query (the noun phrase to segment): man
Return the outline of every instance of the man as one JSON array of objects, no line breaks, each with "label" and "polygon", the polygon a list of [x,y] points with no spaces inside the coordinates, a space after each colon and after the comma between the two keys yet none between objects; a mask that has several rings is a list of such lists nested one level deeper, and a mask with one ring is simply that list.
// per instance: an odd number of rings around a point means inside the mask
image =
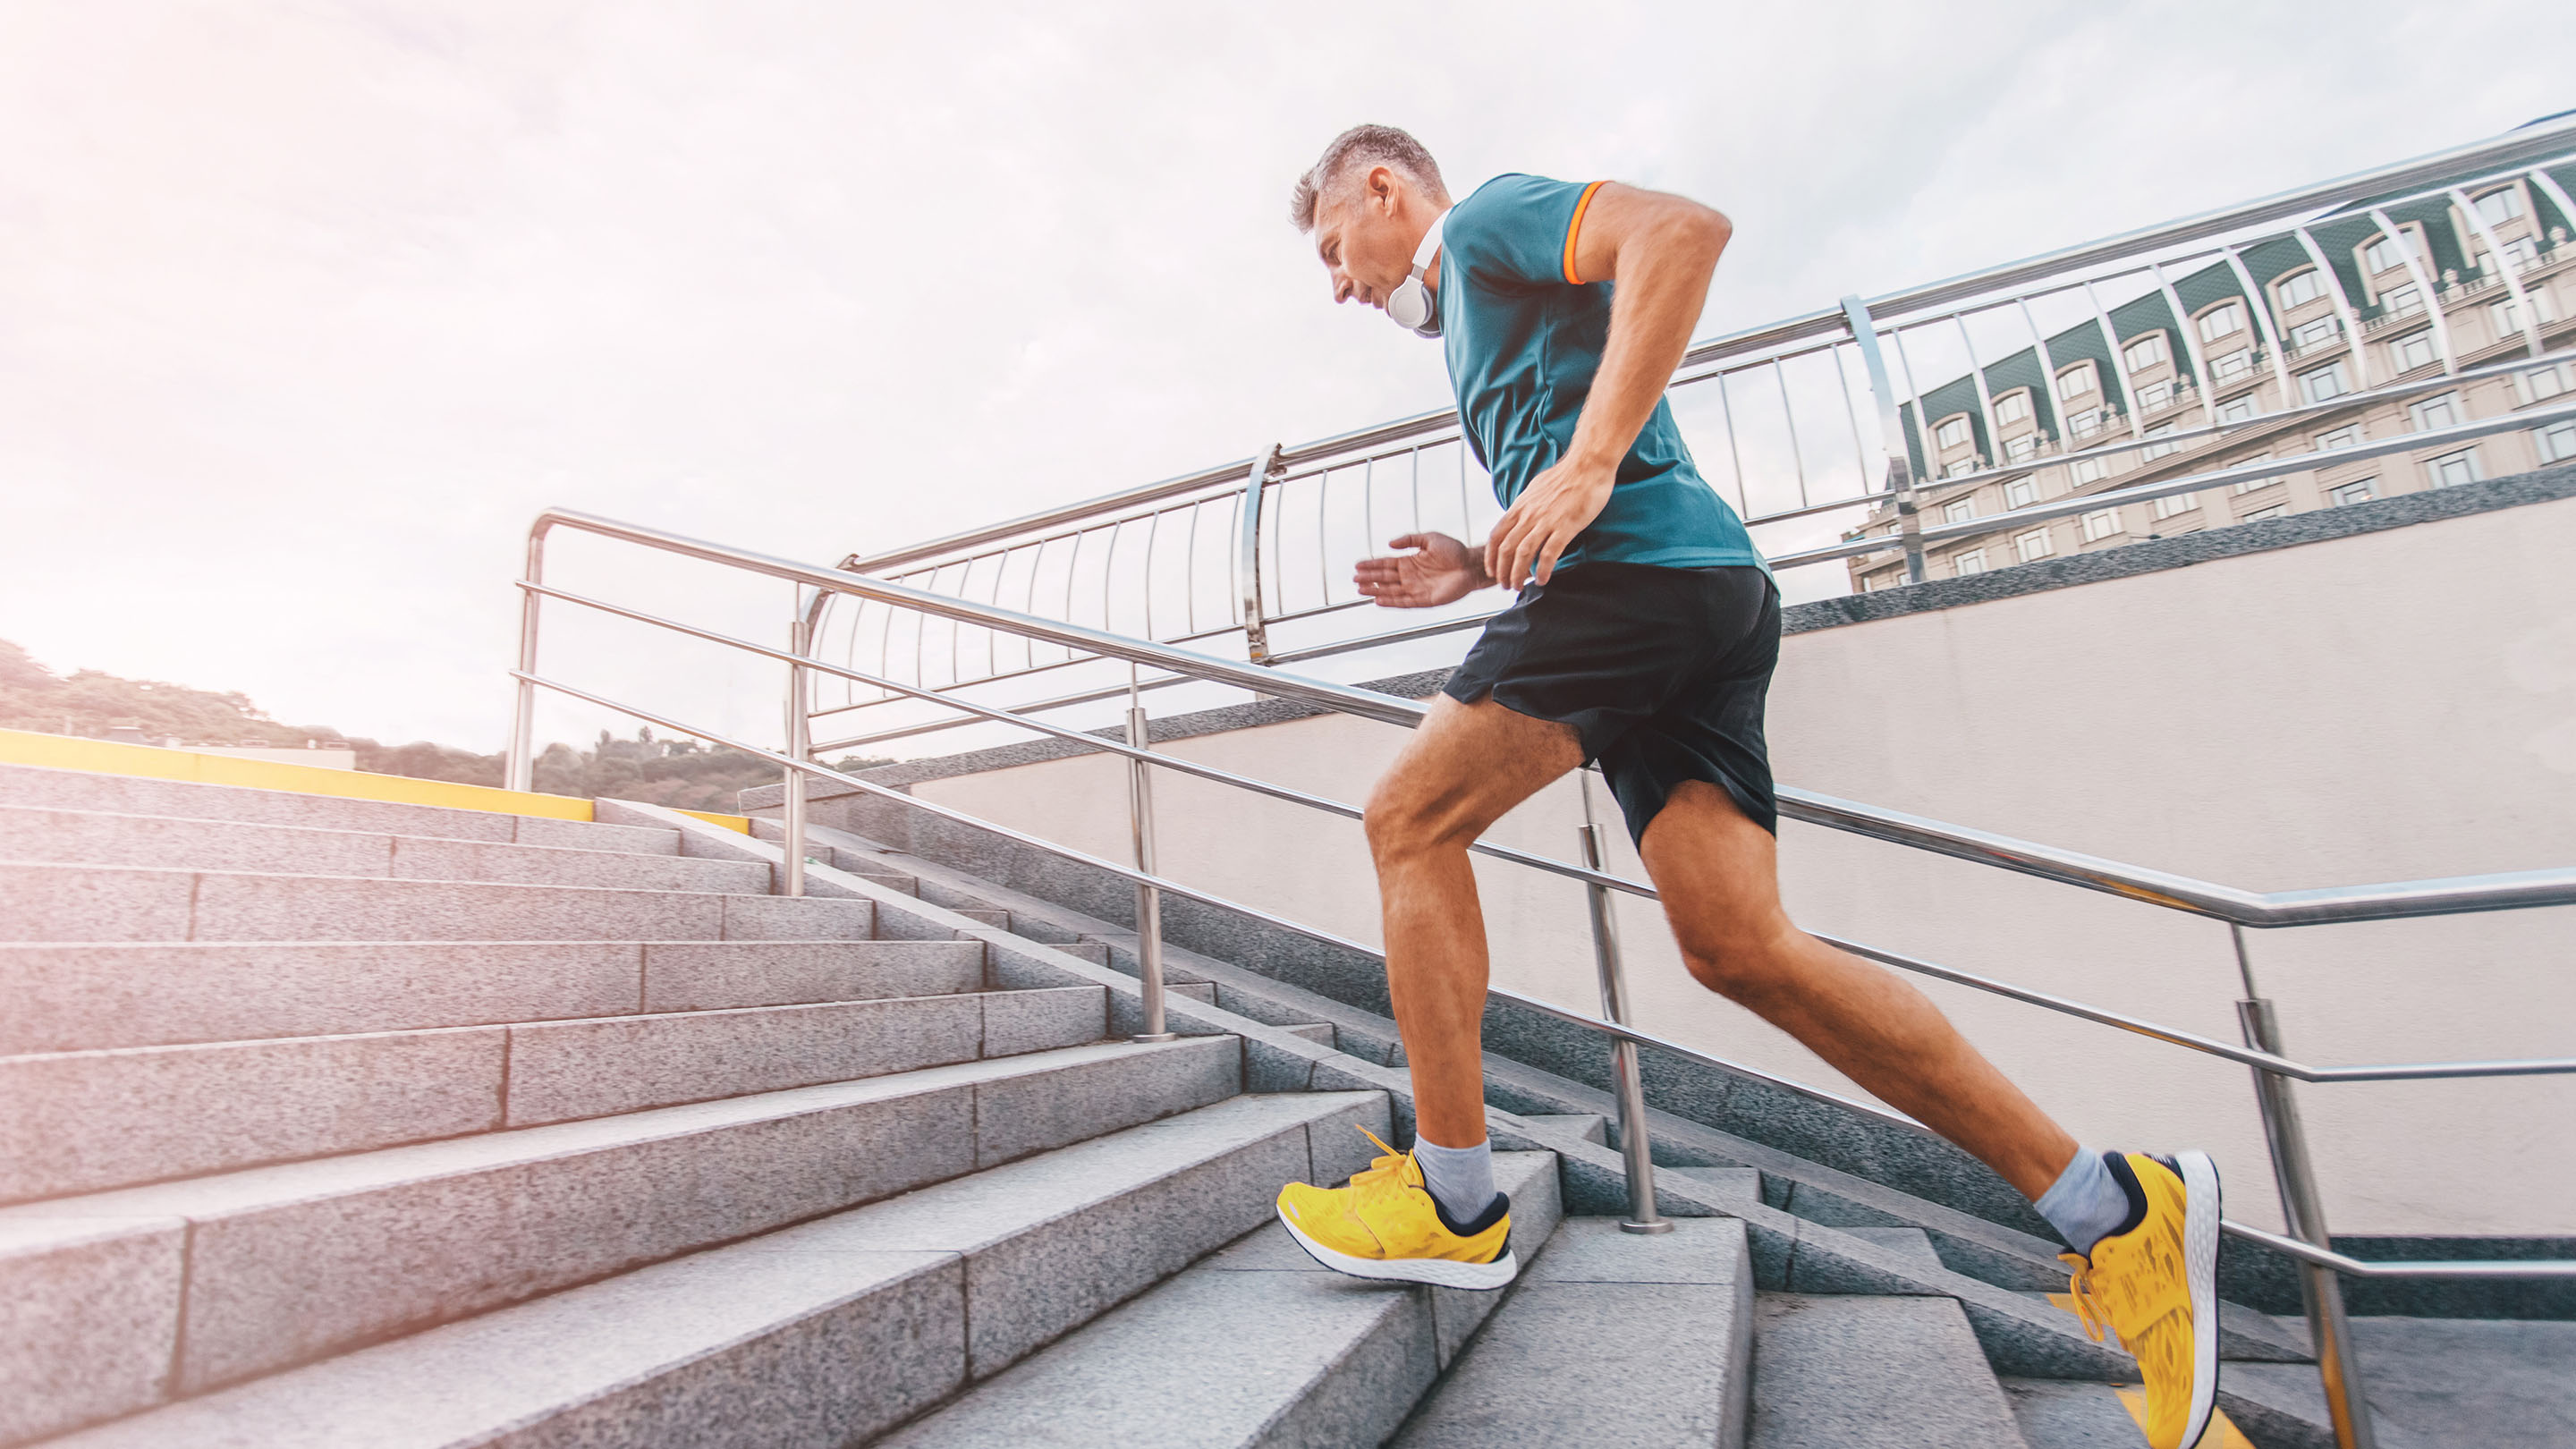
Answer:
[{"label": "man", "polygon": [[1480,1030],[1489,966],[1467,845],[1512,807],[1566,772],[1596,760],[1609,780],[1693,977],[1788,1032],[1856,1082],[1972,1153],[2024,1193],[2076,1251],[2065,1256],[2089,1330],[2106,1322],[2142,1364],[2156,1449],[2197,1443],[2215,1391],[2217,1174],[2205,1153],[2165,1157],[2084,1150],[1958,1034],[1927,998],[1886,969],[1837,951],[1794,929],[1777,899],[1774,796],[1761,720],[1780,635],[1779,596],[1741,521],[1700,479],[1664,399],[1732,229],[1725,216],[1689,200],[1624,185],[1503,175],[1453,206],[1433,158],[1404,131],[1365,125],[1338,136],[1296,187],[1291,219],[1313,238],[1338,302],[1358,300],[1443,343],[1465,433],[1507,510],[1480,548],[1440,534],[1408,534],[1356,568],[1357,587],[1387,608],[1432,607],[1493,584],[1518,589],[1518,601],[1492,620],[1368,801],[1365,825],[1380,881],[1390,992],[1415,1088],[1417,1142],[1335,1189],[1290,1183],[1278,1198],[1282,1222],[1320,1262],[1356,1275],[1492,1290],[1514,1277],[1507,1199],[1494,1189],[1483,1107]]}]

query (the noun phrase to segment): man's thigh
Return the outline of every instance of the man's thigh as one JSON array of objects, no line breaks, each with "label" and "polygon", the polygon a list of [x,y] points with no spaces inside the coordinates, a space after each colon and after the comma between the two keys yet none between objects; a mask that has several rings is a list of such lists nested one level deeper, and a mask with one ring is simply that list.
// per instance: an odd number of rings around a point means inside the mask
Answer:
[{"label": "man's thigh", "polygon": [[1515,713],[1487,696],[1470,705],[1443,695],[1435,696],[1430,713],[1371,792],[1368,810],[1373,837],[1391,829],[1414,839],[1462,837],[1470,841],[1503,814],[1582,762],[1581,746],[1573,726]]},{"label": "man's thigh", "polygon": [[1734,953],[1751,939],[1774,931],[1783,919],[1778,892],[1776,839],[1746,815],[1725,790],[1704,780],[1681,781],[1644,832],[1640,854],[1684,953],[1704,958]]}]

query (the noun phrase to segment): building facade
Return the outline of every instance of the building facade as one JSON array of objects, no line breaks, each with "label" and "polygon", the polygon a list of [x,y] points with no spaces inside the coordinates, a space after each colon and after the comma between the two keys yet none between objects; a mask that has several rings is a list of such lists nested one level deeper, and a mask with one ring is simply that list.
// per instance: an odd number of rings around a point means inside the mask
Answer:
[{"label": "building facade", "polygon": [[[2270,458],[2325,451],[2533,408],[2576,390],[2576,361],[2500,370],[2388,399],[2358,395],[2561,351],[2576,341],[2576,223],[2561,204],[2576,168],[2562,168],[2553,191],[2527,176],[2463,192],[2467,207],[2446,199],[2348,208],[2293,235],[2261,240],[2220,262],[2153,288],[2041,343],[1928,389],[1900,410],[1925,526],[1962,523],[2077,494],[2106,493]],[[2018,526],[2001,517],[1996,530],[1927,545],[1926,576],[1940,578],[2513,473],[2576,456],[2576,419],[2338,465],[2306,466],[2274,476]],[[1855,591],[1905,584],[1904,559],[1891,550],[1851,561]],[[1898,516],[1883,505],[1846,537],[1895,534]]]}]

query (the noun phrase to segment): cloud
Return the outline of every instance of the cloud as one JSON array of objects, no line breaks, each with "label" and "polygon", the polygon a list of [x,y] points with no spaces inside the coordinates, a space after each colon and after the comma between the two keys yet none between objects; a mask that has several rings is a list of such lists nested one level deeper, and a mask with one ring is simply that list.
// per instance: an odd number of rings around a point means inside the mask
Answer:
[{"label": "cloud", "polygon": [[[1173,4],[872,7],[770,4],[50,4],[0,15],[0,508],[0,630],[48,662],[246,690],[281,717],[491,749],[504,731],[519,530],[555,502],[826,562],[1441,404],[1439,355],[1356,310],[1327,307],[1320,270],[1282,219],[1287,183],[1336,129],[1363,118],[1413,127],[1464,185],[1507,168],[1671,186],[1726,207],[1740,228],[1704,328],[1724,331],[2487,134],[2563,104],[2564,12],[2478,3],[2442,11],[2443,34],[2517,35],[2514,45],[2437,44],[2405,6],[2095,6],[2047,3],[1777,7],[1480,5],[1353,11]],[[767,738],[777,715],[763,668],[679,669],[686,656],[597,637],[615,682]],[[770,639],[784,628],[786,593],[675,570],[611,570],[568,548],[567,567],[655,586],[668,610]],[[549,730],[585,736],[596,721],[568,711]]]}]

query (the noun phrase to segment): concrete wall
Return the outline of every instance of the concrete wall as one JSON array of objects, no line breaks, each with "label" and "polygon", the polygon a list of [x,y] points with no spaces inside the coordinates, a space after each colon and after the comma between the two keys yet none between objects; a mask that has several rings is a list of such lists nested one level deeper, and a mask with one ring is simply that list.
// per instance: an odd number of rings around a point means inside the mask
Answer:
[{"label": "concrete wall", "polygon": [[[2021,571],[1939,585],[1910,611],[1791,634],[1772,696],[1771,735],[1783,783],[2265,891],[2576,864],[2576,603],[2564,586],[2576,548],[2576,503],[2564,481],[2475,511],[2391,513],[2370,532],[2322,513],[2210,534],[2127,575],[2052,587]],[[1801,923],[2232,1040],[2239,978],[2224,926],[1792,823],[1782,833],[1783,889]],[[2576,1055],[2576,909],[2251,934],[2252,965],[2296,1056],[2319,1063]],[[2576,1080],[2558,1078],[2301,1088],[2337,1234],[2563,1234],[2576,1224]],[[2087,1142],[2213,1148],[2228,1176],[2232,1216],[2279,1225],[2244,1069],[1972,991],[1923,983],[1965,1031]],[[1168,773],[1157,783],[1164,868],[1176,877],[1360,940],[1378,941],[1376,896],[1356,825]],[[1128,849],[1122,762],[1094,754],[917,781],[917,795],[1119,860]],[[1651,903],[1624,901],[1622,923],[1641,1024],[1729,1058],[1850,1093],[1859,1090],[1760,1020],[1702,991],[1685,975]],[[1598,1006],[1578,887],[1480,860],[1496,982],[1588,1011]],[[1356,802],[1402,740],[1401,730],[1330,715],[1173,740],[1169,752]],[[1501,841],[1570,858],[1581,805],[1570,782],[1545,792],[1493,832]],[[2231,556],[2222,535],[2277,540]],[[1618,868],[1639,871],[1620,833]]]}]

